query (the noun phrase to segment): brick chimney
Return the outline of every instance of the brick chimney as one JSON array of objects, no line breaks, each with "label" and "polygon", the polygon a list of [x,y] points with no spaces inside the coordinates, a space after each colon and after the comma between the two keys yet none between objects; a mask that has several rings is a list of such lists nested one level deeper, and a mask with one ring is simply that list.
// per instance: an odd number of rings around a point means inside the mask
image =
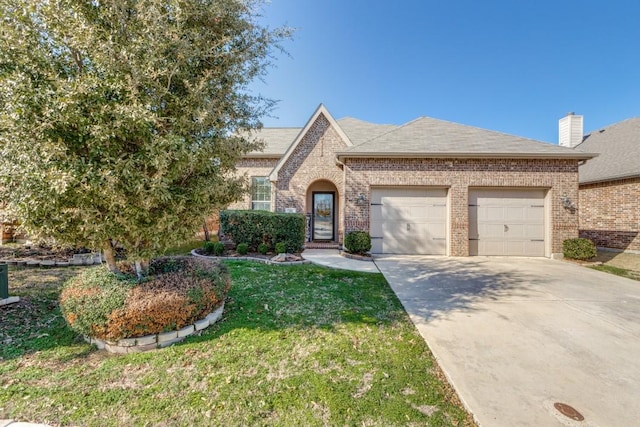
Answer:
[{"label": "brick chimney", "polygon": [[583,138],[583,115],[576,115],[572,112],[568,112],[567,115],[559,120],[559,145],[565,147],[573,148],[582,142]]}]

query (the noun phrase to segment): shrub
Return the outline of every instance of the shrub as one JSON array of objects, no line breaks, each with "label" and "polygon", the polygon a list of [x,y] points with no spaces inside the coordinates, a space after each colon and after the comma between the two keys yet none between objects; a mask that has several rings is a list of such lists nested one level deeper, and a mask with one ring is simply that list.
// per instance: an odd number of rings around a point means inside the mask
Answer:
[{"label": "shrub", "polygon": [[129,291],[136,285],[136,279],[130,276],[113,274],[103,267],[87,269],[77,276],[66,283],[60,295],[60,303],[63,315],[72,330],[87,336],[103,336],[106,331],[106,325],[109,315],[114,311],[124,307]]},{"label": "shrub", "polygon": [[225,248],[223,243],[221,242],[215,242],[213,245],[213,254],[216,256],[221,256],[224,254]]},{"label": "shrub", "polygon": [[287,247],[285,242],[277,242],[275,246],[275,251],[277,254],[286,253],[287,251]]},{"label": "shrub", "polygon": [[209,255],[212,255],[214,252],[214,250],[216,242],[208,241],[204,243],[203,248],[204,252]]},{"label": "shrub", "polygon": [[211,242],[205,242],[204,246],[203,247],[204,252],[208,255],[222,256],[224,252],[224,244],[221,242],[213,242],[209,241]]},{"label": "shrub", "polygon": [[290,214],[251,210],[247,211],[226,210],[220,213],[220,229],[222,234],[235,242],[246,242],[251,249],[256,249],[260,243],[265,243],[272,247],[279,242],[285,242],[287,252],[297,252],[301,250],[305,237],[306,217],[301,214]]},{"label": "shrub", "polygon": [[344,245],[347,251],[351,253],[360,254],[364,254],[371,250],[371,239],[369,233],[365,231],[353,231],[346,234],[344,241]]},{"label": "shrub", "polygon": [[73,330],[84,335],[102,339],[113,340],[159,333],[180,328],[203,318],[223,302],[230,287],[229,273],[224,265],[208,260],[189,257],[173,257],[154,260],[150,263],[148,280],[137,284],[134,277],[126,275],[116,275],[103,268],[88,269],[75,278],[66,283],[61,293],[60,301],[64,317]]},{"label": "shrub", "polygon": [[248,244],[244,243],[242,243],[237,245],[236,250],[240,255],[246,255],[248,252]]},{"label": "shrub", "polygon": [[589,259],[595,257],[597,253],[596,248],[594,242],[588,239],[584,238],[576,238],[572,239],[568,239],[563,241],[563,253],[564,257],[572,259],[584,260]]},{"label": "shrub", "polygon": [[269,246],[265,243],[260,243],[257,248],[257,250],[260,254],[265,255],[266,255],[269,250]]}]

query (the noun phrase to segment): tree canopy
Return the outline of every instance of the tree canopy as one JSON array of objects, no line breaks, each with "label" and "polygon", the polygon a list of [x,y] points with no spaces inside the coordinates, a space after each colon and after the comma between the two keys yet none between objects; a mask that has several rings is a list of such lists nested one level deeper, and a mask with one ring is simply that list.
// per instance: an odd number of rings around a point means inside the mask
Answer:
[{"label": "tree canopy", "polygon": [[145,260],[193,234],[207,214],[237,198],[245,189],[245,181],[234,173],[236,163],[243,154],[259,148],[260,143],[248,139],[246,130],[260,126],[259,120],[274,103],[248,92],[248,84],[265,75],[274,51],[289,33],[285,28],[270,29],[258,23],[260,0],[0,0],[0,200],[32,236],[54,237],[57,241],[103,249],[109,254],[114,244],[124,247],[132,260]]}]

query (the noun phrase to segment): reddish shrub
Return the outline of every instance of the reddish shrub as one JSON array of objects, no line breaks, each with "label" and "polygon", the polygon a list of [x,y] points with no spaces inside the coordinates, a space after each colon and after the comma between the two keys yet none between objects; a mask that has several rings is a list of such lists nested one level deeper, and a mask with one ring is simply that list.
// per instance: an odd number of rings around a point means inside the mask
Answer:
[{"label": "reddish shrub", "polygon": [[[150,265],[150,277],[146,281],[133,285],[131,276],[116,276],[101,269],[98,275],[83,274],[66,285],[61,295],[61,303],[65,317],[71,328],[81,333],[98,338],[112,340],[158,333],[178,329],[203,318],[217,308],[224,300],[231,284],[226,266],[207,260],[185,257],[155,259]],[[100,286],[96,279],[100,279],[111,286]],[[112,285],[122,280],[122,287]]]}]

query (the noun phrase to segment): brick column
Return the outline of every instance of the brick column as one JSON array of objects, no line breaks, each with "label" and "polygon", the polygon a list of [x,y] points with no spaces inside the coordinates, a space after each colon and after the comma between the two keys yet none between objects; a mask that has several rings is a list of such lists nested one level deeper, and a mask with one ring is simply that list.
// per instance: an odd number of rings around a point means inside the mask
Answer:
[{"label": "brick column", "polygon": [[469,256],[469,231],[468,186],[458,184],[453,186],[449,189],[450,223],[450,231],[449,256]]}]

